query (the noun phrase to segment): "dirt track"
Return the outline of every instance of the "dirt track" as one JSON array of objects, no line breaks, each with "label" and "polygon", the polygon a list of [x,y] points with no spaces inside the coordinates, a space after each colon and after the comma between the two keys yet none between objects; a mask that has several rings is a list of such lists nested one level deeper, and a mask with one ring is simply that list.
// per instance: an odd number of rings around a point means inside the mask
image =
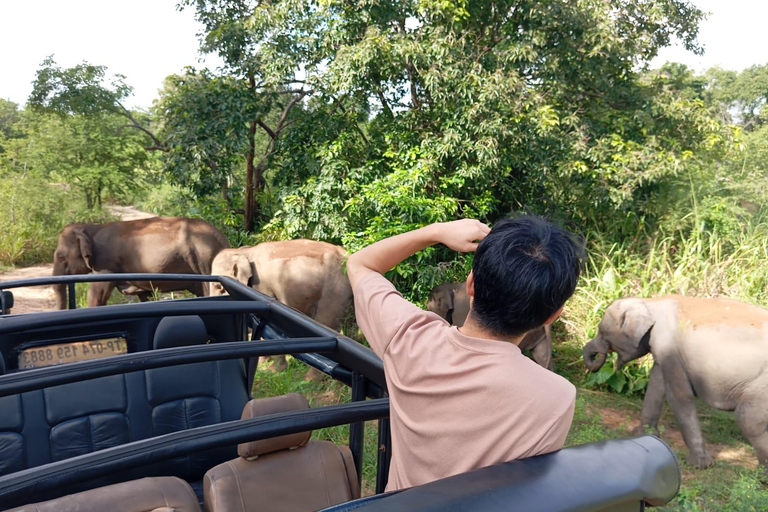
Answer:
[{"label": "dirt track", "polygon": [[[55,300],[52,287],[47,286],[16,288],[12,290],[15,304],[12,310],[13,314],[51,310],[55,309]],[[6,272],[0,272],[0,282],[37,277],[51,276],[53,265],[49,263],[23,268],[19,268]],[[109,207],[110,212],[124,220],[132,220],[144,218],[155,217],[156,215],[140,211],[130,207],[114,205]]]}]

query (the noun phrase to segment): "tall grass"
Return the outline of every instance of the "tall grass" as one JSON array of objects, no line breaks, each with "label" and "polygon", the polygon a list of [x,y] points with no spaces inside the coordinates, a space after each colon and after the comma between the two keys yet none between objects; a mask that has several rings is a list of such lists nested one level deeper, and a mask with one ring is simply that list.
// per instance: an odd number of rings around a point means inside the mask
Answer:
[{"label": "tall grass", "polygon": [[34,178],[0,178],[0,266],[27,265],[52,261],[52,256],[56,246],[58,233],[67,223],[77,221],[97,221],[106,219],[107,215],[100,211],[86,209],[83,200],[73,193],[60,186],[50,184]]}]

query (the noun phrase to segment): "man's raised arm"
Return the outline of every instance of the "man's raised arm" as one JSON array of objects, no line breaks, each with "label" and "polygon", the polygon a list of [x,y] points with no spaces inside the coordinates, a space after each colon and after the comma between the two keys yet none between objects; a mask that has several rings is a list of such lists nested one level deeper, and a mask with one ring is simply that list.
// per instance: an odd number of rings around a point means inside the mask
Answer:
[{"label": "man's raised arm", "polygon": [[472,252],[476,250],[479,241],[483,239],[490,231],[489,227],[480,221],[472,219],[464,219],[450,222],[433,224],[379,241],[351,255],[347,262],[347,273],[353,290],[358,281],[366,274],[370,272],[385,273],[415,253],[437,243],[442,243],[452,249],[462,252]]}]

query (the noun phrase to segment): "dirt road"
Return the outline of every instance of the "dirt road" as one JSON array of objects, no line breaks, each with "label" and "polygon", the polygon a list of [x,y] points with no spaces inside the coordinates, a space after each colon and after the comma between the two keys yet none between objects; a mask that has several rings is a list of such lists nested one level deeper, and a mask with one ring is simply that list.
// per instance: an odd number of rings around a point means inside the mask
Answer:
[{"label": "dirt road", "polygon": [[[11,313],[25,313],[49,310],[55,309],[55,300],[52,287],[47,286],[16,288],[12,290],[15,304]],[[37,277],[43,277],[52,275],[53,264],[41,264],[31,267],[19,268],[6,272],[0,272],[0,282]],[[155,217],[156,215],[138,210],[129,206],[111,205],[109,211],[122,220],[133,220],[137,219]]]}]

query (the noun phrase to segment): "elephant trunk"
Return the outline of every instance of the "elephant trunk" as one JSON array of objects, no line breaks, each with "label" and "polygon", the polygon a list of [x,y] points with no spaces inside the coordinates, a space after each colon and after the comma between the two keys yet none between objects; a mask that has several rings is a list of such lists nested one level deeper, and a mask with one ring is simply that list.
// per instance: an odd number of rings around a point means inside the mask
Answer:
[{"label": "elephant trunk", "polygon": [[596,337],[584,346],[583,351],[583,358],[588,369],[592,372],[598,371],[604,364],[607,356],[608,348],[607,344],[599,337]]},{"label": "elephant trunk", "polygon": [[[55,298],[56,309],[62,310],[67,308],[66,285],[63,284],[59,285],[53,285],[53,289]],[[54,263],[53,274],[54,276],[61,275],[66,275],[66,269],[64,268],[64,264],[57,261]]]}]

